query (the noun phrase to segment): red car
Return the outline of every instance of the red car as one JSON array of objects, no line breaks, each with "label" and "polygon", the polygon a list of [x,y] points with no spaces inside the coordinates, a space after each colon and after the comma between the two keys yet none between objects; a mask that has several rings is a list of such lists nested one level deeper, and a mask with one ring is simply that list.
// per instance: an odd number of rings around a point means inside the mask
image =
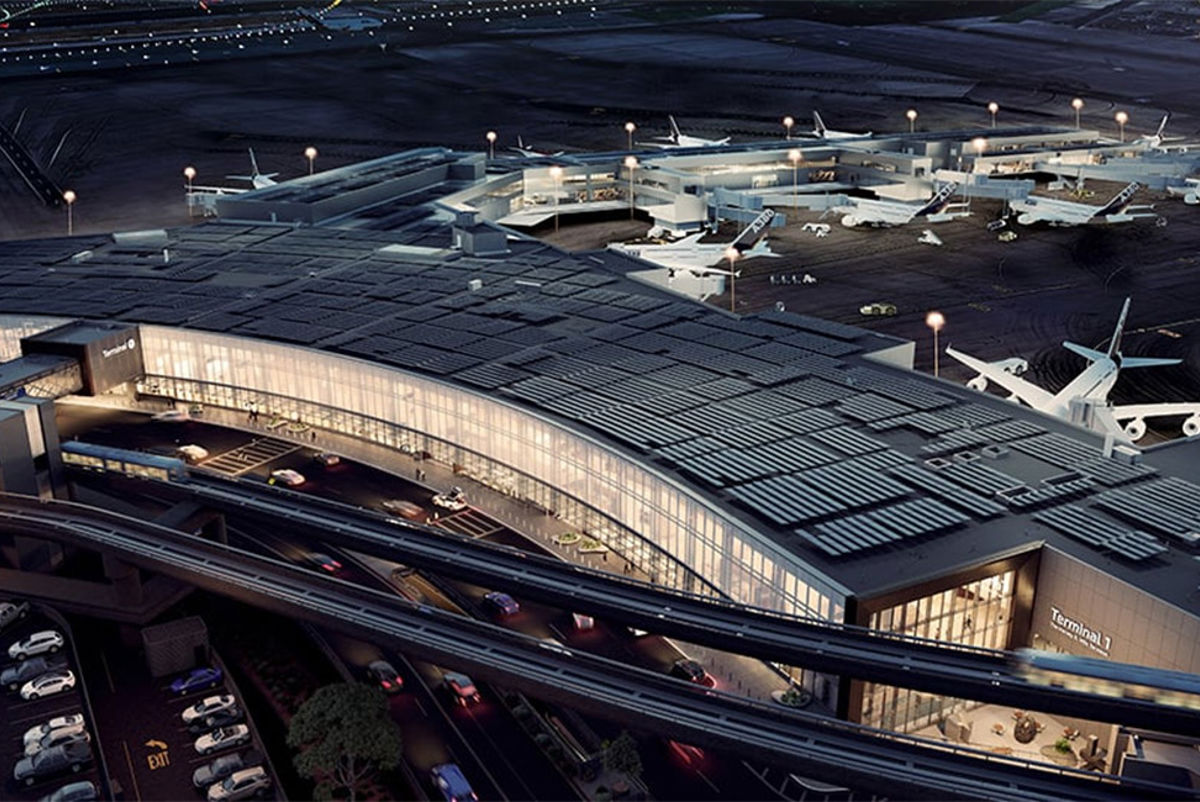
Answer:
[{"label": "red car", "polygon": [[481,698],[479,693],[473,682],[467,675],[455,672],[445,672],[444,677],[445,685],[459,705],[466,706],[473,703],[478,703]]}]

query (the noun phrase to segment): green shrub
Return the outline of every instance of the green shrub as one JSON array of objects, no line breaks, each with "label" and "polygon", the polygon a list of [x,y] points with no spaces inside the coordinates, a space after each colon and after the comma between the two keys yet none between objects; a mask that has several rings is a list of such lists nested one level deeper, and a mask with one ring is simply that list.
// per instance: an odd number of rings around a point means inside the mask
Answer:
[{"label": "green shrub", "polygon": [[1065,754],[1072,752],[1070,741],[1064,737],[1060,737],[1055,741],[1054,748],[1059,752]]}]

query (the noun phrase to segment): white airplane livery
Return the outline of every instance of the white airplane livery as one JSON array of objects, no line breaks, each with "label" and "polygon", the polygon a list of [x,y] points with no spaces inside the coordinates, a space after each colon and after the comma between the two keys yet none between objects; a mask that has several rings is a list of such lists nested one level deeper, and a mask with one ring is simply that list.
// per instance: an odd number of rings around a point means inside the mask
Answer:
[{"label": "white airplane livery", "polygon": [[988,363],[947,347],[946,354],[979,373],[967,386],[983,392],[990,381],[1010,392],[1010,400],[1021,402],[1044,413],[1069,421],[1073,420],[1072,402],[1092,401],[1094,415],[1089,422],[1093,429],[1125,442],[1137,441],[1146,434],[1146,418],[1173,416],[1187,416],[1182,426],[1183,435],[1190,436],[1200,434],[1200,402],[1162,403],[1114,406],[1108,403],[1108,396],[1122,369],[1176,365],[1182,360],[1169,358],[1127,357],[1121,353],[1121,340],[1131,301],[1126,298],[1107,351],[1100,352],[1072,342],[1063,342],[1064,347],[1088,360],[1089,365],[1061,390],[1054,394],[1018,376],[1026,365],[1023,360],[1006,360],[1000,363]]},{"label": "white airplane livery", "polygon": [[225,177],[229,179],[249,181],[252,185],[254,189],[263,189],[277,184],[278,182],[274,180],[278,173],[262,174],[259,170],[253,149],[251,147],[249,154],[252,170],[251,175],[229,175]]},{"label": "white airplane livery", "polygon": [[950,200],[958,188],[957,183],[951,182],[944,185],[924,204],[910,204],[897,201],[849,198],[855,209],[841,218],[841,224],[847,227],[868,226],[892,226],[903,225],[919,219],[925,222],[941,222],[951,219],[968,215],[965,204],[951,204]]},{"label": "white airplane livery", "polygon": [[640,143],[651,147],[667,149],[675,148],[721,146],[729,144],[730,140],[729,136],[719,139],[707,139],[683,134],[672,115],[668,116],[671,134],[664,137],[654,137],[660,141]]},{"label": "white airplane livery", "polygon": [[1185,178],[1183,185],[1171,186],[1167,186],[1166,190],[1168,194],[1174,197],[1181,197],[1186,205],[1200,205],[1200,178]]},{"label": "white airplane livery", "polygon": [[688,270],[696,275],[707,275],[711,274],[730,275],[729,271],[716,268],[718,264],[732,255],[735,261],[761,256],[776,257],[780,255],[771,251],[766,237],[761,235],[775,216],[774,210],[766,209],[737,238],[727,243],[699,243],[705,232],[698,232],[675,242],[662,244],[640,244],[610,243],[608,248],[667,267],[671,271]]},{"label": "white airplane livery", "polygon": [[550,152],[538,150],[524,146],[522,137],[518,134],[518,144],[510,149],[526,157],[545,157],[552,158],[564,155],[565,151]]},{"label": "white airplane livery", "polygon": [[1129,202],[1140,188],[1140,184],[1135,181],[1130,183],[1115,196],[1102,206],[1097,206],[1058,199],[1030,196],[1023,199],[1011,199],[1008,206],[1016,216],[1016,221],[1024,226],[1042,222],[1052,226],[1070,226],[1090,224],[1110,224],[1123,223],[1145,218],[1162,219],[1152,212],[1153,205],[1133,205]]},{"label": "white airplane livery", "polygon": [[856,133],[832,130],[826,127],[818,111],[814,110],[812,114],[814,125],[811,135],[822,139],[833,140],[840,139],[863,138],[872,136],[872,132],[860,133]]}]

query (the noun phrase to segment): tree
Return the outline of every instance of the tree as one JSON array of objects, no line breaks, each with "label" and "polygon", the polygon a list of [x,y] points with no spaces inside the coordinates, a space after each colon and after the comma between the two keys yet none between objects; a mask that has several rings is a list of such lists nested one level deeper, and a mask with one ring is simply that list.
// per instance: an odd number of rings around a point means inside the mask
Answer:
[{"label": "tree", "polygon": [[603,758],[605,769],[612,771],[625,774],[632,779],[640,778],[643,770],[642,762],[635,740],[628,731],[623,730],[615,739],[605,742]]},{"label": "tree", "polygon": [[401,740],[398,727],[389,714],[387,697],[377,688],[355,683],[342,683],[322,687],[300,706],[290,723],[287,738],[288,745],[300,751],[293,762],[301,775],[317,781],[314,797],[318,799],[331,799],[335,790],[340,788],[348,790],[350,802],[354,801],[362,783],[376,771],[393,769],[400,761]]}]

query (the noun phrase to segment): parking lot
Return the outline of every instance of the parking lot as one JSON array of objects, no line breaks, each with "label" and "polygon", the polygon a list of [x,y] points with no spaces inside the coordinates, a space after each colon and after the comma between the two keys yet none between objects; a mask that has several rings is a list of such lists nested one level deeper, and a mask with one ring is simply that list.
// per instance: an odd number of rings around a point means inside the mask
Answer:
[{"label": "parking lot", "polygon": [[33,604],[27,615],[6,627],[0,635],[0,672],[18,664],[9,658],[8,651],[10,644],[39,631],[54,630],[62,633],[66,639],[64,646],[53,654],[45,657],[61,662],[75,676],[75,687],[38,699],[24,700],[18,691],[9,690],[6,685],[0,693],[0,768],[3,772],[0,795],[4,800],[35,800],[52,793],[63,785],[86,780],[101,785],[101,773],[95,759],[77,772],[67,769],[52,776],[38,778],[31,784],[18,783],[14,778],[14,768],[25,752],[24,733],[55,718],[75,714],[84,714],[85,724],[93,739],[92,743],[94,756],[96,729],[86,706],[83,684],[85,680],[94,682],[94,678],[81,671],[69,633],[53,613]]},{"label": "parking lot", "polygon": [[[222,755],[253,750],[265,754],[252,721],[242,720],[250,729],[249,740],[202,755],[195,748],[196,738],[210,730],[202,727],[192,730],[182,722],[181,715],[185,709],[208,697],[224,694],[233,694],[240,709],[246,711],[240,696],[224,676],[215,687],[200,687],[183,694],[172,693],[170,686],[175,675],[156,679],[150,676],[141,654],[134,644],[122,643],[117,626],[97,625],[80,636],[81,652],[85,654],[85,669],[98,674],[92,686],[93,707],[104,736],[103,749],[113,780],[125,790],[125,798],[136,800],[176,800],[203,799],[205,789],[193,788],[192,777],[195,770]],[[268,797],[274,797],[275,782]]]}]

